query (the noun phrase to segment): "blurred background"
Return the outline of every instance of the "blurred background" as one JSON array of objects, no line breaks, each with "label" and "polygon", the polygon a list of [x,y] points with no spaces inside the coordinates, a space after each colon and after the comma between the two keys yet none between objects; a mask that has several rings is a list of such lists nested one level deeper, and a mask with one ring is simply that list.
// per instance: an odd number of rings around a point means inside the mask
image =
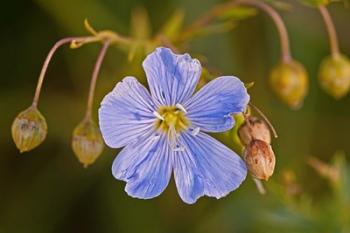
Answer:
[{"label": "blurred background", "polygon": [[[161,196],[147,201],[130,198],[124,191],[124,183],[114,179],[111,173],[111,165],[118,151],[106,148],[100,158],[89,169],[84,169],[73,153],[71,147],[71,137],[73,129],[83,117],[91,74],[100,44],[92,44],[73,51],[66,46],[58,51],[49,67],[41,96],[39,108],[47,120],[49,129],[47,138],[41,146],[22,155],[18,152],[11,138],[11,124],[16,115],[30,105],[42,63],[52,45],[60,38],[75,35],[87,35],[82,23],[87,16],[96,29],[111,29],[123,34],[129,34],[131,12],[136,7],[144,7],[149,15],[153,32],[157,31],[172,13],[179,8],[184,10],[186,24],[221,1],[213,0],[135,0],[125,1],[103,0],[15,0],[3,2],[0,11],[1,36],[0,41],[1,60],[0,93],[0,233],[99,232],[163,232],[172,233],[183,232],[293,232],[350,232],[350,177],[346,162],[350,154],[350,95],[338,101],[327,95],[321,90],[317,81],[317,74],[320,61],[329,54],[328,39],[319,11],[302,5],[296,1],[286,1],[294,7],[287,11],[280,11],[288,29],[293,57],[305,65],[310,77],[310,90],[303,107],[296,111],[291,110],[277,99],[270,90],[267,81],[268,73],[279,58],[279,42],[276,30],[269,17],[261,13],[242,21],[231,32],[203,37],[191,41],[187,53],[204,55],[208,63],[224,74],[234,74],[246,82],[255,82],[254,87],[249,90],[252,100],[269,118],[280,135],[272,143],[277,160],[274,176],[266,183],[267,195],[261,196],[249,176],[239,189],[223,199],[202,198],[194,205],[186,205],[179,199],[173,180]],[[94,117],[97,121],[97,109],[102,98],[124,75],[133,75],[144,79],[140,61],[128,62],[126,53],[112,47],[108,52],[100,73],[96,93]],[[335,23],[342,52],[350,56],[350,10],[336,3],[328,7]],[[320,175],[305,162],[309,156],[314,156],[327,163],[332,163],[342,176],[335,182]],[[231,138],[222,136],[221,140],[231,147]]]}]

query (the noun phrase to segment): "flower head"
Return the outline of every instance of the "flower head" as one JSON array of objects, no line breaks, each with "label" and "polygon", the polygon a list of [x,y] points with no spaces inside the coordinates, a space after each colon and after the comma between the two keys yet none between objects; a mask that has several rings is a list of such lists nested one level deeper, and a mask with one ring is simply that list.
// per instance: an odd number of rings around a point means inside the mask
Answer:
[{"label": "flower head", "polygon": [[201,66],[198,60],[191,58],[188,54],[177,55],[167,48],[159,48],[147,56],[143,63],[149,86],[150,92],[133,77],[127,77],[117,84],[113,91],[106,95],[99,110],[99,122],[103,138],[108,146],[115,148],[124,147],[114,161],[112,171],[115,178],[127,182],[125,189],[130,196],[143,199],[149,199],[157,196],[164,191],[173,172],[178,192],[183,201],[190,204],[195,202],[200,197],[205,195],[212,197],[221,198],[237,188],[246,177],[247,169],[243,160],[231,150],[210,136],[205,132],[222,132],[231,129],[235,123],[232,114],[244,111],[249,100],[249,96],[244,85],[238,78],[231,76],[222,76],[208,83],[199,92],[193,93],[201,75]]}]

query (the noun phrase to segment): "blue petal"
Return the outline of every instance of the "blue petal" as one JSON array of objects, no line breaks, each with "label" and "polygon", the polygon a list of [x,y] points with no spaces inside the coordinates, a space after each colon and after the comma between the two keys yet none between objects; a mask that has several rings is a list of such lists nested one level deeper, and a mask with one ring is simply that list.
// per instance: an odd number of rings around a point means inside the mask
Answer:
[{"label": "blue petal", "polygon": [[144,199],[149,199],[157,196],[162,193],[168,184],[170,179],[172,168],[170,147],[168,145],[165,135],[157,136],[152,136],[148,135],[142,138],[137,142],[127,145],[119,154],[113,162],[112,171],[115,178],[127,182],[125,190],[132,197]]},{"label": "blue petal", "polygon": [[143,65],[148,81],[151,93],[158,105],[174,105],[186,101],[193,93],[198,82],[201,72],[201,66],[198,60],[192,58],[187,54],[181,55],[177,55],[167,48],[157,48],[154,52],[148,55],[144,61]]},{"label": "blue petal", "polygon": [[143,135],[154,127],[155,116],[153,114],[155,107],[150,95],[145,87],[140,84],[134,77],[127,77],[120,81],[113,90],[113,91],[106,95],[101,104],[99,111],[99,124],[104,139],[107,145],[113,148],[120,148],[133,141]]},{"label": "blue petal", "polygon": [[241,158],[231,150],[213,138],[206,134],[201,132],[196,136],[186,133],[182,134],[182,142],[186,150],[179,152],[175,152],[173,165],[176,184],[179,194],[183,201],[189,204],[195,203],[198,198],[205,195],[207,196],[219,198],[226,196],[230,192],[238,188],[246,177],[247,173],[247,169],[245,164]]},{"label": "blue petal", "polygon": [[208,132],[222,132],[231,129],[234,124],[234,120],[231,114],[238,113],[244,111],[248,103],[250,98],[244,85],[238,78],[231,76],[223,76],[213,80],[207,84],[198,92],[184,104],[184,106],[188,112],[187,116],[193,124],[193,127],[198,127],[202,130]]}]

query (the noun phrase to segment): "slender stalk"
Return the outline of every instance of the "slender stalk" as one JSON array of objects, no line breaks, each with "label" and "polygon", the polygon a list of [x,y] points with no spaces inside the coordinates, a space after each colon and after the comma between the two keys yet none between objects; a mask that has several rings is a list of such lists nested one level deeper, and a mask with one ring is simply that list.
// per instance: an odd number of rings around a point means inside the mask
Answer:
[{"label": "slender stalk", "polygon": [[92,114],[92,112],[94,97],[96,85],[97,80],[100,69],[104,58],[110,43],[109,41],[105,41],[103,44],[102,49],[101,49],[96,61],[92,75],[88,97],[86,114],[85,116],[86,118],[90,118]]},{"label": "slender stalk", "polygon": [[291,58],[289,39],[285,24],[279,14],[270,6],[264,2],[260,0],[231,0],[233,1],[226,2],[213,8],[213,9],[205,13],[199,18],[195,21],[185,30],[185,34],[190,34],[190,33],[199,29],[207,25],[222,13],[222,12],[227,10],[238,5],[249,5],[257,8],[265,12],[274,22],[279,34],[281,47],[281,57],[284,62],[288,62]]},{"label": "slender stalk", "polygon": [[319,6],[319,10],[321,14],[323,19],[328,33],[330,44],[330,49],[333,56],[335,56],[339,54],[339,48],[337,36],[334,24],[330,15],[329,12],[325,6]]},{"label": "slender stalk", "polygon": [[38,104],[39,99],[41,90],[46,72],[49,64],[54,54],[58,48],[65,44],[70,43],[73,41],[77,41],[89,39],[91,37],[67,37],[69,38],[64,38],[56,42],[49,52],[45,60],[39,76],[37,84],[36,89],[34,96],[32,105],[36,107]]},{"label": "slender stalk", "polygon": [[264,120],[268,125],[272,132],[274,137],[277,138],[278,136],[276,131],[272,124],[265,115],[258,107],[251,103],[247,104],[254,109]]},{"label": "slender stalk", "polygon": [[266,190],[261,180],[259,180],[253,177],[253,181],[254,181],[257,188],[260,194],[262,195],[266,194]]},{"label": "slender stalk", "polygon": [[279,34],[281,47],[281,55],[282,59],[284,62],[288,62],[291,58],[290,50],[289,39],[286,27],[282,19],[276,10],[275,10],[270,6],[262,1],[258,0],[241,0],[242,3],[245,4],[254,6],[262,10],[269,15],[274,22],[276,27]]}]

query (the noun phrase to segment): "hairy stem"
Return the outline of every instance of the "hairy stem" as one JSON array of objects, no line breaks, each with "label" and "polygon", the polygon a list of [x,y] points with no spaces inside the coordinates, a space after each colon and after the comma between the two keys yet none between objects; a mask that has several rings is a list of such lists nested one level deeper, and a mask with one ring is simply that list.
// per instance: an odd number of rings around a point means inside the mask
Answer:
[{"label": "hairy stem", "polygon": [[218,5],[211,10],[205,13],[199,18],[195,21],[185,30],[185,34],[189,34],[190,32],[195,31],[207,25],[222,13],[222,12],[239,5],[247,5],[255,7],[265,12],[274,22],[279,34],[281,47],[281,57],[284,62],[288,62],[291,58],[289,39],[285,24],[279,14],[270,6],[264,2],[260,0],[231,0],[233,1],[226,2],[222,4]]},{"label": "hairy stem", "polygon": [[110,43],[109,41],[105,41],[103,44],[102,49],[101,49],[96,61],[92,75],[88,97],[87,108],[85,117],[88,118],[90,118],[92,114],[92,111],[94,99],[95,90],[98,76],[103,60],[105,56]]},{"label": "hairy stem", "polygon": [[49,52],[45,60],[39,76],[35,93],[32,104],[33,106],[37,106],[38,104],[39,99],[41,90],[46,72],[49,64],[54,54],[58,48],[65,44],[70,43],[73,41],[87,40],[91,37],[67,37],[69,38],[64,38],[56,42]]},{"label": "hairy stem", "polygon": [[339,54],[339,48],[337,36],[334,24],[330,15],[326,7],[324,6],[319,6],[319,10],[321,14],[323,19],[328,33],[330,44],[330,49],[333,56],[335,56]]}]

